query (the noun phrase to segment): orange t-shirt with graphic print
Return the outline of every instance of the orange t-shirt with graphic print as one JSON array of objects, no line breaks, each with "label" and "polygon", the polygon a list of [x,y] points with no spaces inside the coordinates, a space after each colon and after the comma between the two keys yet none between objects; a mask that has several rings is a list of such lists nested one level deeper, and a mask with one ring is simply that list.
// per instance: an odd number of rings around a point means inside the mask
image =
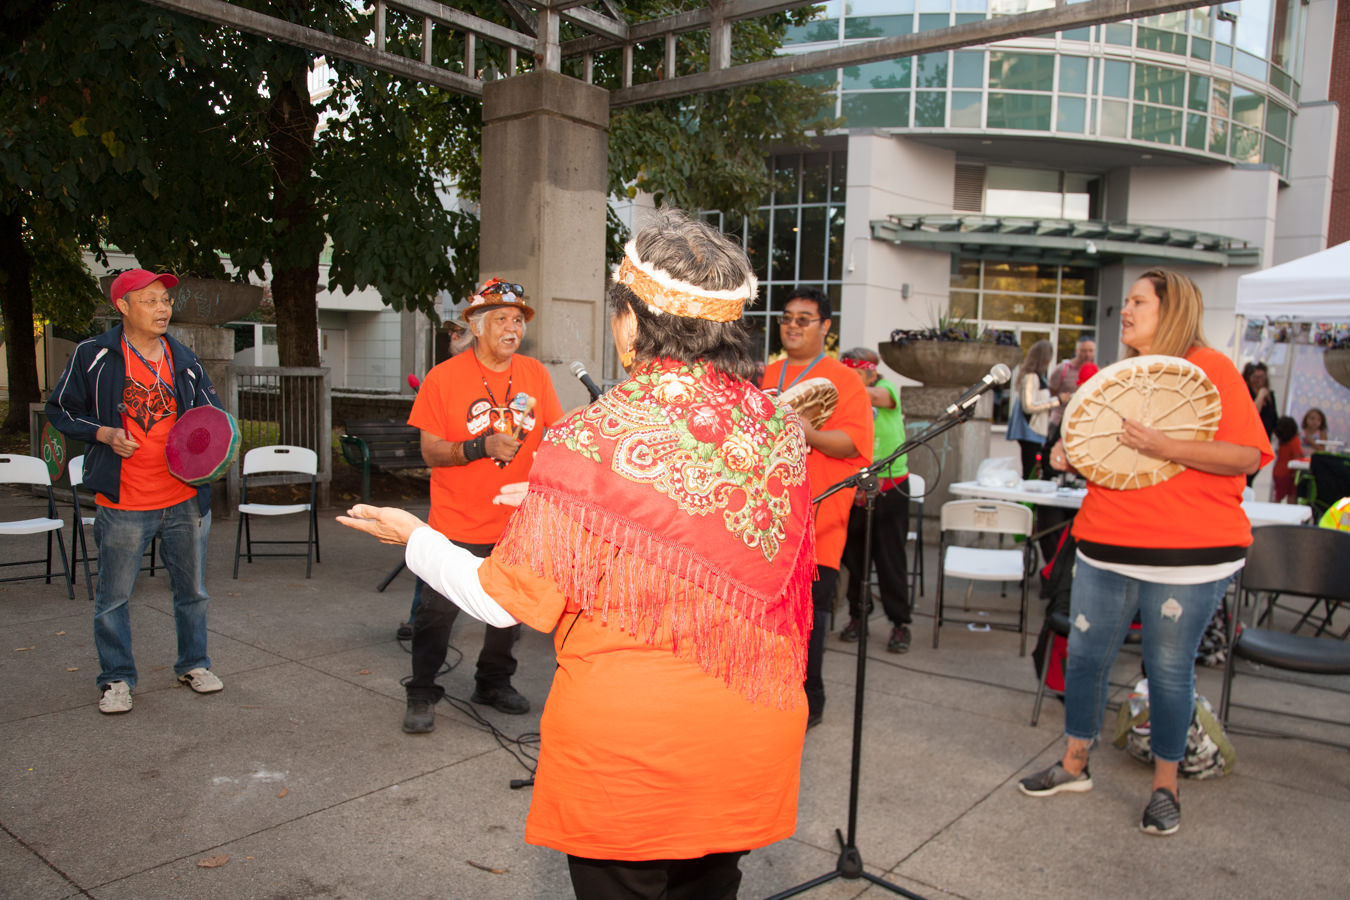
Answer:
[{"label": "orange t-shirt with graphic print", "polygon": [[[835,410],[820,430],[842,430],[850,437],[858,454],[844,458],[831,457],[813,448],[807,458],[809,484],[812,496],[816,496],[832,485],[850,476],[871,462],[874,439],[872,407],[862,381],[855,372],[832,357],[826,356],[814,365],[786,365],[786,359],[768,366],[760,383],[763,388],[777,388],[781,380],[785,389],[800,380],[822,377],[834,384],[838,397]],[[847,535],[847,524],[856,490],[846,489],[835,493],[816,507],[816,533],[817,565],[838,570]]]},{"label": "orange t-shirt with graphic print", "polygon": [[[491,503],[503,485],[526,480],[545,429],[563,415],[547,369],[535,359],[515,354],[507,371],[497,373],[481,365],[471,348],[432,368],[421,385],[407,423],[442,440],[462,442],[478,436],[518,428],[522,446],[504,469],[488,457],[463,466],[432,467],[429,524],[450,539],[464,543],[495,544],[514,508]],[[529,415],[510,408],[511,400],[522,393],[537,400]]]},{"label": "orange t-shirt with graphic print", "polygon": [[197,490],[170,473],[165,452],[169,432],[177,420],[177,404],[173,387],[173,361],[166,341],[161,338],[164,354],[152,364],[130,348],[124,338],[123,346],[126,374],[122,400],[122,426],[128,437],[140,445],[129,457],[121,460],[119,499],[116,503],[101,493],[96,495],[96,504],[123,510],[154,510],[165,509],[196,497]]}]

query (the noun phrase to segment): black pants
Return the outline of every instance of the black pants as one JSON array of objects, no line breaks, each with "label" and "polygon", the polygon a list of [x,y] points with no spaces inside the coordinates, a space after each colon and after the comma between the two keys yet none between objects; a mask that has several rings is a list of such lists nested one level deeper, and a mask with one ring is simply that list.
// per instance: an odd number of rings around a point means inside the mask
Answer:
[{"label": "black pants", "polygon": [[[889,620],[894,626],[908,625],[912,621],[908,590],[906,547],[909,517],[909,496],[907,482],[903,481],[892,488],[879,494],[875,502],[872,524],[872,560],[876,567],[882,605]],[[851,618],[861,619],[864,614],[861,603],[862,590],[868,579],[869,567],[863,558],[866,526],[866,508],[854,505],[850,513],[842,564],[850,573],[846,594]]]},{"label": "black pants", "polygon": [[1036,459],[1043,449],[1043,442],[1018,440],[1021,453],[1022,475],[1023,480],[1030,479],[1036,463]]},{"label": "black pants", "polygon": [[[413,622],[413,635],[411,643],[412,675],[406,686],[408,697],[437,701],[445,693],[435,680],[446,660],[452,628],[460,611],[458,607],[418,579],[416,590],[421,592]],[[482,648],[478,658],[475,679],[479,689],[487,690],[508,685],[518,665],[512,653],[514,640],[521,626],[517,625],[507,628],[487,627]],[[478,557],[487,558],[494,545],[453,542]]]},{"label": "black pants", "polygon": [[812,583],[813,622],[809,642],[804,689],[807,697],[809,714],[815,715],[822,712],[825,700],[822,672],[825,644],[839,574],[837,569],[817,565],[817,580]]},{"label": "black pants", "polygon": [[710,854],[696,859],[635,861],[590,859],[569,855],[568,862],[575,896],[580,900],[735,900],[741,880],[739,861],[745,851]]}]

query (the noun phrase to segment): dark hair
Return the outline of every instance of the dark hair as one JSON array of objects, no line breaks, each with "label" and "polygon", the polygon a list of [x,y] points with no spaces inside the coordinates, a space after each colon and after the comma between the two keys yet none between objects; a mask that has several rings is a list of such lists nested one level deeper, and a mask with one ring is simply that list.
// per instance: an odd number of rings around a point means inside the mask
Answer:
[{"label": "dark hair", "polygon": [[811,302],[816,305],[818,314],[822,320],[830,320],[832,316],[832,305],[828,296],[819,289],[799,286],[794,288],[788,295],[784,301],[784,310],[789,302],[799,299]]},{"label": "dark hair", "polygon": [[[755,380],[757,359],[751,353],[752,340],[743,318],[725,323],[680,316],[658,310],[641,300],[626,285],[612,283],[607,297],[615,316],[632,310],[638,327],[633,346],[639,360],[666,358],[685,364],[700,362],[721,372],[746,380]],[[753,271],[742,249],[707,223],[690,218],[681,211],[667,208],[656,215],[633,239],[640,260],[682,281],[712,291],[733,291],[753,279]]]},{"label": "dark hair", "polygon": [[1316,413],[1320,420],[1319,431],[1325,432],[1327,425],[1327,421],[1325,413],[1319,408],[1314,407],[1308,409],[1302,418],[1301,427],[1305,429],[1309,428],[1308,420],[1311,415]]},{"label": "dark hair", "polygon": [[1274,430],[1275,435],[1280,444],[1284,444],[1295,438],[1299,433],[1299,425],[1292,417],[1286,416],[1281,416],[1277,420]]}]

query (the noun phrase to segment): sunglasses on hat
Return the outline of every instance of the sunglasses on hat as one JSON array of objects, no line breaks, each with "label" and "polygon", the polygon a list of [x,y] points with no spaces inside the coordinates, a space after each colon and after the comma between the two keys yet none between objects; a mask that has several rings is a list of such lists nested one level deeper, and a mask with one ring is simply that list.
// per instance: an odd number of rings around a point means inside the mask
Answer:
[{"label": "sunglasses on hat", "polygon": [[487,285],[479,292],[481,295],[502,294],[510,293],[519,296],[525,295],[524,289],[522,285],[499,281]]}]

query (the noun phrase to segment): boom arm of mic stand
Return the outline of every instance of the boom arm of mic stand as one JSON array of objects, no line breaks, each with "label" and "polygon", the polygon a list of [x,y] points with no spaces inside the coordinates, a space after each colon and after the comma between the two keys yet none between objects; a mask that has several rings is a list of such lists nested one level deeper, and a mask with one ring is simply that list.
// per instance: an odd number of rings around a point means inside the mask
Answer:
[{"label": "boom arm of mic stand", "polygon": [[922,445],[971,418],[973,414],[973,406],[960,409],[954,413],[946,413],[918,435],[907,440],[891,454],[880,461],[876,461],[826,489],[811,500],[814,506],[838,491],[850,487],[863,487],[866,491],[865,479],[871,478],[875,487],[875,472],[884,471],[899,457]]}]

